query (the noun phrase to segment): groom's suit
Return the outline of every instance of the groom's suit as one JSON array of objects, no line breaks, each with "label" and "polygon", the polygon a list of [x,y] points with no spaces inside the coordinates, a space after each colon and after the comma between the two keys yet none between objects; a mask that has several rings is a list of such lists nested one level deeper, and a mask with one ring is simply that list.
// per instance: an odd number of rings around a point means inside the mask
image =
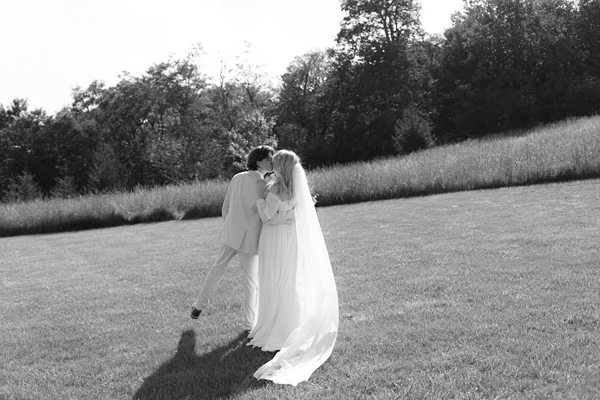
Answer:
[{"label": "groom's suit", "polygon": [[[244,297],[242,307],[246,328],[252,329],[256,315],[258,286],[258,245],[262,224],[256,204],[258,199],[262,199],[267,185],[259,171],[246,171],[235,175],[230,182],[222,207],[222,214],[224,221],[224,225],[221,237],[222,247],[219,255],[209,271],[194,307],[198,309],[205,309],[208,305],[221,280],[230,261],[237,254],[243,271],[242,282]],[[293,215],[277,215],[275,223],[290,223]]]},{"label": "groom's suit", "polygon": [[248,254],[257,254],[260,231],[262,226],[256,205],[256,201],[264,196],[264,192],[266,187],[266,183],[259,172],[255,171],[245,171],[234,176],[230,184],[222,206],[222,215],[224,219],[224,228],[222,234],[222,243],[241,252]]}]

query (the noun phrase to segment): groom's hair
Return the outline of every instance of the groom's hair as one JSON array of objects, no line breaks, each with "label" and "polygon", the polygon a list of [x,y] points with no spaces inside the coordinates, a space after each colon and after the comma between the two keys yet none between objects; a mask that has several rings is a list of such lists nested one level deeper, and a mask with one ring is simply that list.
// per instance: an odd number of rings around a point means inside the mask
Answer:
[{"label": "groom's hair", "polygon": [[262,145],[254,148],[251,150],[247,157],[247,168],[250,170],[257,170],[258,168],[257,162],[258,162],[266,158],[270,155],[274,155],[275,151],[271,146],[266,145]]}]

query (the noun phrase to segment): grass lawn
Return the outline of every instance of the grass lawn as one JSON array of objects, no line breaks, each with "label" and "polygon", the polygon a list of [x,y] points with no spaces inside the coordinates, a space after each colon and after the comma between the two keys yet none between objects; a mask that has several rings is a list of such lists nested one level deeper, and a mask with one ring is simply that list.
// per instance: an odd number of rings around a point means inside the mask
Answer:
[{"label": "grass lawn", "polygon": [[237,260],[231,266],[212,309],[195,322],[187,316],[208,268],[216,255],[221,224],[220,218],[167,222],[46,235],[0,238],[0,399],[364,399],[599,399],[600,391],[600,179],[573,182],[455,193],[319,208],[319,215],[332,260],[340,298],[340,330],[333,356],[307,381],[293,388],[254,380],[251,373],[272,355],[245,346],[239,309],[241,293]]}]

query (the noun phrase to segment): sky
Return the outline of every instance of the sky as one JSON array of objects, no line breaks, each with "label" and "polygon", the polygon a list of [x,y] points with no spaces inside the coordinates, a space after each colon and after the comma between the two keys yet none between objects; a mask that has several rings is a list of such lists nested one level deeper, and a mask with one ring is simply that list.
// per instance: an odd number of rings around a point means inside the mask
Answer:
[{"label": "sky", "polygon": [[[109,86],[116,84],[124,71],[140,77],[151,65],[167,60],[171,57],[182,57],[199,43],[203,49],[202,63],[208,76],[217,76],[222,61],[229,62],[249,45],[255,60],[267,74],[275,79],[282,74],[293,59],[309,51],[331,47],[334,43],[342,16],[338,0],[0,0],[0,104],[7,106],[15,98],[27,98],[30,109],[41,108],[52,114],[71,102],[73,89],[78,86],[84,88],[95,80],[103,81]],[[423,29],[429,33],[441,33],[451,25],[449,16],[462,8],[463,0],[420,0]]]}]

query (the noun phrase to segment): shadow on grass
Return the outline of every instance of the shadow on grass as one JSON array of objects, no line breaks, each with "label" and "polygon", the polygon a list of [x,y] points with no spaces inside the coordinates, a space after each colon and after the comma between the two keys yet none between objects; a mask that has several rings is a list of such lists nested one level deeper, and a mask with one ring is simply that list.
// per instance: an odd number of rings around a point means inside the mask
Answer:
[{"label": "shadow on grass", "polygon": [[192,330],[185,330],[182,334],[177,351],[173,358],[163,364],[152,374],[146,378],[141,386],[133,397],[134,400],[168,399],[224,399],[236,394],[262,387],[268,383],[264,381],[257,381],[252,375],[256,369],[273,357],[274,353],[263,352],[259,349],[246,346],[248,335],[244,332],[227,344],[202,355],[197,355],[195,350],[196,340],[196,333]]}]

